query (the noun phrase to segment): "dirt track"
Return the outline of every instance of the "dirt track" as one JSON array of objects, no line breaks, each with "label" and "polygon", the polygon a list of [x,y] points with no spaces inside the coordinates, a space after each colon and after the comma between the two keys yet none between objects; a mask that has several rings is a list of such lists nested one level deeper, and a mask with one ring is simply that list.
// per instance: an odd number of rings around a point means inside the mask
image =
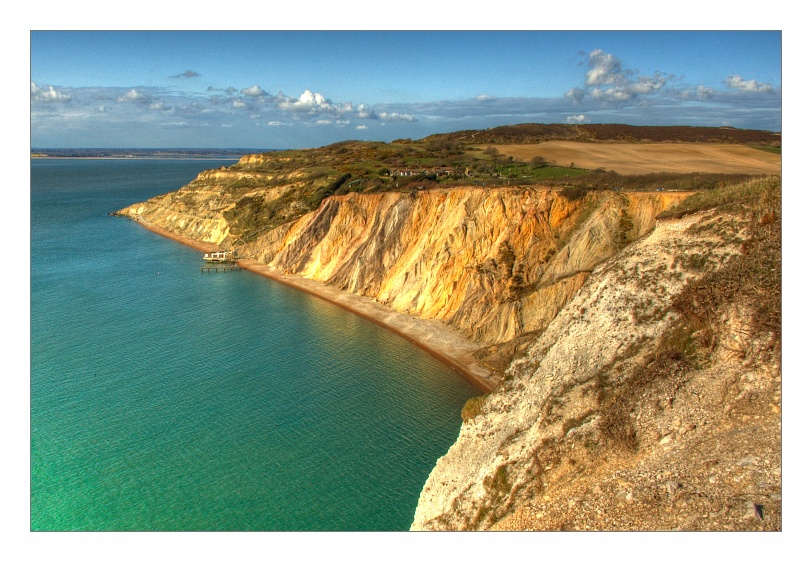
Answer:
[{"label": "dirt track", "polygon": [[561,166],[568,166],[572,163],[576,168],[595,169],[600,168],[626,175],[662,172],[681,173],[698,172],[740,174],[781,174],[781,155],[741,145],[723,144],[653,143],[640,144],[612,143],[590,143],[567,141],[549,141],[536,144],[496,145],[499,152],[526,162],[536,156],[541,156],[549,163]]}]

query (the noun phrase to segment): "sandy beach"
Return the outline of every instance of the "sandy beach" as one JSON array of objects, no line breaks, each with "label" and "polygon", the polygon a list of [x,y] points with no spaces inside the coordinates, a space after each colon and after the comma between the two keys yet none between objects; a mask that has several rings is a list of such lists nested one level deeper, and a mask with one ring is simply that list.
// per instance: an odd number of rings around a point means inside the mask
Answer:
[{"label": "sandy beach", "polygon": [[[418,318],[392,310],[372,299],[343,291],[314,280],[272,269],[266,265],[251,259],[238,259],[237,263],[241,268],[302,291],[331,303],[377,324],[397,334],[441,361],[463,376],[484,393],[494,388],[498,381],[497,376],[479,364],[473,354],[483,347],[439,321]],[[212,243],[202,242],[167,230],[137,219],[138,224],[155,233],[203,252],[221,251],[220,247]]]}]

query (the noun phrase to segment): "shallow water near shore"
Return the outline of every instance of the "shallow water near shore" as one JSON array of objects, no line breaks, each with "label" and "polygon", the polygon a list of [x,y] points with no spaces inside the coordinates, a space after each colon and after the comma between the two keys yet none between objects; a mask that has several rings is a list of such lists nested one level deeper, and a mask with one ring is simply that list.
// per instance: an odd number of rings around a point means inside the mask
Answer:
[{"label": "shallow water near shore", "polygon": [[234,161],[35,160],[31,164],[31,529],[35,530],[407,530],[427,475],[458,435],[461,405],[477,391],[442,363],[390,332],[333,305],[248,272],[200,273],[200,253],[107,213],[185,185],[200,171]]}]

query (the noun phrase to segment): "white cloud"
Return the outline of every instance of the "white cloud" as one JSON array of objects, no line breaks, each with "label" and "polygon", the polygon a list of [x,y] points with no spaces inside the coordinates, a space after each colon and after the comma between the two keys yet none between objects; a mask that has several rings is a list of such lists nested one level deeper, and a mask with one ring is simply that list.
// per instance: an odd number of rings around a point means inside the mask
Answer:
[{"label": "white cloud", "polygon": [[[665,86],[669,78],[656,72],[654,76],[638,76],[634,71],[623,69],[622,62],[615,56],[596,48],[587,57],[588,70],[585,76],[584,85],[589,88],[588,94],[591,99],[601,103],[618,104],[634,101],[641,96],[651,95]],[[587,90],[577,87],[573,87],[564,96],[576,102],[582,102],[587,94]]]},{"label": "white cloud", "polygon": [[378,117],[377,113],[373,109],[369,108],[364,104],[359,104],[357,110],[357,117],[364,119],[377,119]]},{"label": "white cloud", "polygon": [[[69,87],[39,86],[31,81],[31,116],[32,144],[57,144],[69,136],[65,123],[84,134],[83,139],[96,139],[108,134],[118,134],[116,145],[131,139],[123,133],[107,133],[127,130],[125,125],[146,130],[150,126],[182,136],[188,128],[206,126],[221,133],[243,134],[261,145],[268,138],[283,138],[284,142],[319,145],[328,137],[337,141],[354,129],[377,139],[409,137],[415,138],[440,131],[489,128],[507,123],[546,122],[555,123],[626,122],[630,124],[702,124],[727,122],[736,127],[779,130],[781,113],[780,96],[752,92],[780,92],[780,84],[773,86],[737,75],[719,76],[717,90],[694,84],[672,85],[676,78],[651,72],[647,77],[626,68],[618,57],[598,50],[583,55],[581,83],[570,84],[563,95],[552,97],[497,97],[486,93],[470,94],[463,99],[394,103],[335,102],[314,90],[306,90],[298,97],[268,94],[257,85],[242,90],[209,87],[210,94],[165,87],[136,85],[132,89],[107,87]],[[116,126],[102,129],[97,125],[101,119]],[[175,119],[174,127],[168,127],[168,118]],[[196,80],[178,80],[188,85]],[[699,103],[712,98],[712,103]]]},{"label": "white cloud", "polygon": [[330,100],[318,93],[315,93],[309,90],[305,90],[298,99],[287,98],[279,102],[278,106],[284,110],[307,113],[319,113],[327,111],[336,111],[337,109]]},{"label": "white cloud", "polygon": [[588,55],[588,62],[590,69],[587,73],[585,83],[590,86],[597,85],[615,84],[625,79],[621,67],[621,63],[619,59],[612,54],[606,53],[599,49],[595,49]]},{"label": "white cloud", "polygon": [[564,96],[570,98],[578,102],[582,101],[585,96],[585,90],[581,88],[575,87],[569,90]]},{"label": "white cloud", "polygon": [[348,113],[354,111],[352,102],[344,102],[333,106],[334,110],[341,114]]},{"label": "white cloud", "polygon": [[240,93],[246,96],[253,97],[259,97],[268,95],[262,88],[257,85],[253,85],[253,86],[240,90]]},{"label": "white cloud", "polygon": [[715,93],[713,89],[701,85],[696,88],[697,97],[701,100],[706,100],[711,98]]},{"label": "white cloud", "polygon": [[678,99],[687,101],[696,100],[705,101],[713,97],[716,93],[714,89],[702,85],[698,85],[700,86],[683,89],[676,92]]},{"label": "white cloud", "polygon": [[666,84],[666,79],[662,76],[656,75],[653,77],[641,77],[638,81],[627,86],[630,92],[635,95],[644,95],[649,94],[661,88]]},{"label": "white cloud", "polygon": [[749,92],[766,93],[773,92],[773,86],[766,83],[758,82],[754,79],[748,80],[743,79],[740,75],[732,75],[727,78],[726,83],[729,87],[739,91]]},{"label": "white cloud", "polygon": [[595,88],[590,92],[590,96],[597,101],[613,103],[629,101],[634,96],[629,90],[622,88],[610,88],[603,90],[599,88]]},{"label": "white cloud", "polygon": [[[314,115],[327,115],[337,118],[341,117],[350,118],[410,122],[417,121],[412,115],[403,113],[381,113],[362,103],[355,107],[352,102],[335,103],[320,93],[306,90],[297,98],[288,97],[281,93],[277,97],[277,107],[285,111]],[[349,121],[337,121],[336,124],[349,124]]]},{"label": "white cloud", "polygon": [[417,120],[413,116],[408,114],[394,113],[388,113],[384,112],[379,114],[380,119],[390,121],[398,121],[413,122]]},{"label": "white cloud", "polygon": [[35,82],[31,81],[31,101],[52,102],[67,102],[71,100],[71,96],[67,94],[64,94],[58,91],[52,86],[48,86],[44,89],[37,86]]},{"label": "white cloud", "polygon": [[197,72],[192,70],[186,70],[186,71],[180,74],[171,77],[176,78],[194,78],[202,76]]},{"label": "white cloud", "polygon": [[125,94],[116,98],[116,101],[120,103],[130,102],[131,103],[145,103],[150,99],[147,95],[137,91],[136,89],[132,89]]}]

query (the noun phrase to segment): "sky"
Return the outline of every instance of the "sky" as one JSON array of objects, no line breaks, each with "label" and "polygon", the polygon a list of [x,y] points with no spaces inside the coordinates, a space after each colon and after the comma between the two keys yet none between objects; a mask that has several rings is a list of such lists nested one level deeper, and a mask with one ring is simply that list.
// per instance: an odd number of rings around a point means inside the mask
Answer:
[{"label": "sky", "polygon": [[521,123],[622,123],[634,125],[726,126],[775,131],[782,130],[782,31],[340,31],[102,31],[32,31],[30,35],[30,143],[35,148],[251,148],[274,149],[316,147],[347,139],[386,141],[402,138],[418,139],[432,134]]}]

